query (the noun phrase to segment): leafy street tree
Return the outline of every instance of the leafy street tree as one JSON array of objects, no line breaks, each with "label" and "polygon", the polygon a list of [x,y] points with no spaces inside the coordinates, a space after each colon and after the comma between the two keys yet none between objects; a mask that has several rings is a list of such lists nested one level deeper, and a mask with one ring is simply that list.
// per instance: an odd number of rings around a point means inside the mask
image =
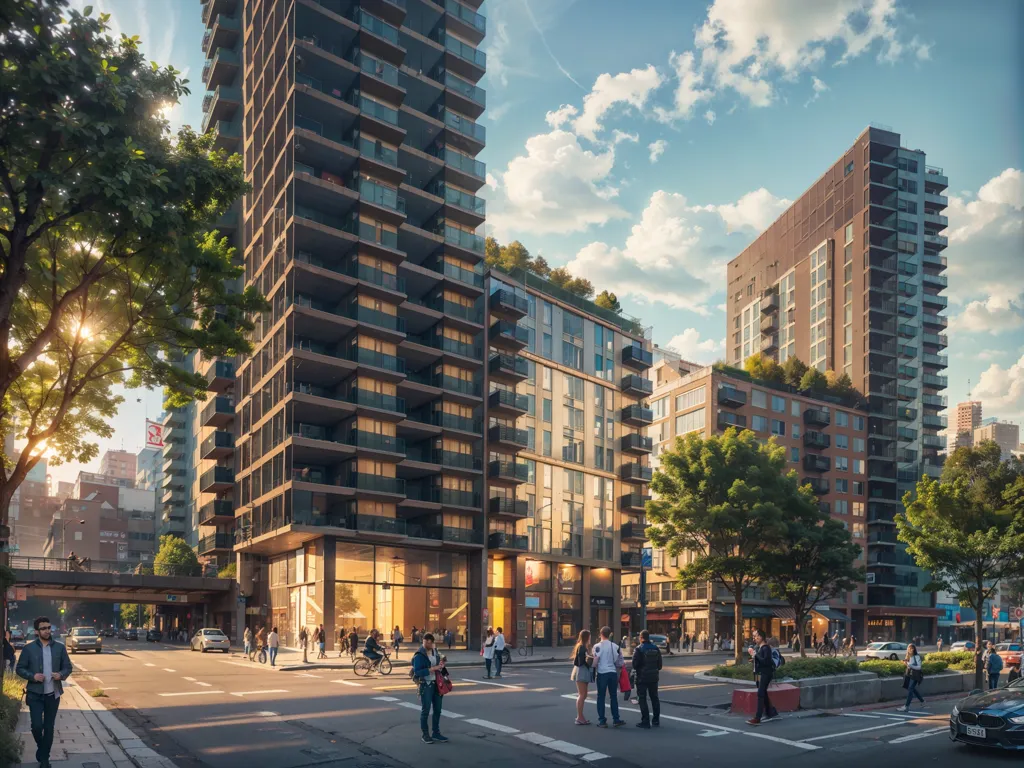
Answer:
[{"label": "leafy street tree", "polygon": [[815,368],[809,368],[802,377],[798,388],[803,391],[815,393],[823,393],[827,391],[828,385],[828,381],[825,374]]},{"label": "leafy street tree", "polygon": [[178,71],[146,62],[137,37],[114,39],[107,34],[106,15],[93,18],[68,9],[66,0],[9,0],[0,7],[0,259],[0,432],[13,433],[26,444],[19,458],[0,467],[0,522],[6,523],[11,496],[46,451],[52,463],[92,460],[99,452],[92,436],[111,437],[110,422],[123,398],[115,394],[114,386],[164,388],[169,408],[205,397],[205,381],[172,363],[199,350],[207,358],[249,351],[250,314],[266,309],[266,301],[251,289],[238,293],[229,288],[243,274],[229,247],[209,230],[245,189],[241,158],[213,150],[212,137],[200,137],[187,127],[173,137],[161,112],[189,91]]},{"label": "leafy street tree", "polygon": [[783,368],[772,358],[761,353],[757,353],[747,358],[744,362],[744,368],[754,379],[770,383],[780,384],[785,384],[785,374]]},{"label": "leafy street tree", "polygon": [[796,356],[789,356],[782,365],[786,383],[794,387],[799,387],[804,376],[808,369],[808,366]]},{"label": "leafy street tree", "polygon": [[604,290],[594,299],[594,303],[598,306],[612,311],[618,313],[622,311],[621,305],[615,293]]},{"label": "leafy street tree", "polygon": [[153,606],[149,605],[129,604],[123,602],[120,606],[120,626],[138,628],[150,626],[155,615]]},{"label": "leafy street tree", "polygon": [[674,447],[660,456],[661,468],[655,472],[651,487],[659,496],[647,504],[647,518],[652,525],[647,534],[656,547],[666,548],[672,557],[689,550],[695,559],[679,572],[679,583],[685,587],[707,580],[721,585],[734,597],[735,661],[742,664],[743,590],[768,576],[766,553],[787,535],[786,517],[807,502],[807,494],[798,487],[795,472],[786,472],[785,449],[773,442],[761,444],[752,431],[729,428],[724,434],[704,438],[692,433],[677,439]]},{"label": "leafy street tree", "polygon": [[165,534],[160,537],[160,546],[153,562],[153,571],[155,575],[188,576],[201,576],[202,569],[194,550],[181,538],[172,534]]},{"label": "leafy street tree", "polygon": [[1024,471],[1021,460],[1001,461],[999,446],[992,442],[984,442],[977,446],[957,448],[947,460],[940,481],[924,477],[917,483],[916,496],[908,492],[904,497],[905,512],[895,516],[899,540],[905,543],[918,566],[932,573],[932,582],[924,587],[929,591],[947,590],[956,594],[960,604],[975,609],[975,636],[979,641],[976,650],[976,688],[983,688],[982,650],[980,640],[983,635],[984,609],[986,601],[996,593],[1001,582],[1024,576]]},{"label": "leafy street tree", "polygon": [[794,505],[787,508],[787,534],[767,555],[768,566],[765,582],[774,598],[784,600],[794,613],[801,656],[806,656],[803,628],[812,607],[819,602],[827,601],[856,588],[865,578],[864,569],[854,566],[863,549],[851,540],[850,532],[826,513],[819,510],[815,496],[807,486],[800,488]]}]

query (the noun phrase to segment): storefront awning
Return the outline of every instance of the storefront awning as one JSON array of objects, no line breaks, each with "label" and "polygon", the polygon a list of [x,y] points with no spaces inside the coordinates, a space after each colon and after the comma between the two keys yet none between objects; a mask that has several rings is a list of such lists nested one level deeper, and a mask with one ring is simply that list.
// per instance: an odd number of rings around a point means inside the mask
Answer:
[{"label": "storefront awning", "polygon": [[839,621],[848,623],[852,620],[845,614],[826,607],[816,607],[811,609],[811,612],[820,616],[830,621]]},{"label": "storefront awning", "polygon": [[678,611],[674,612],[670,611],[664,611],[660,612],[651,612],[647,614],[647,621],[675,621],[679,619],[680,615]]},{"label": "storefront awning", "polygon": [[[742,606],[742,615],[744,619],[759,618],[772,618],[774,614],[772,609],[768,607],[758,606]],[[734,609],[732,605],[715,605],[714,612],[719,615],[732,617],[734,614]]]},{"label": "storefront awning", "polygon": [[771,609],[774,617],[783,620],[787,620],[791,622],[795,622],[795,611],[789,607],[777,607]]},{"label": "storefront awning", "polygon": [[630,616],[627,614],[622,614],[620,618],[620,622],[623,623],[629,623],[630,621]]}]

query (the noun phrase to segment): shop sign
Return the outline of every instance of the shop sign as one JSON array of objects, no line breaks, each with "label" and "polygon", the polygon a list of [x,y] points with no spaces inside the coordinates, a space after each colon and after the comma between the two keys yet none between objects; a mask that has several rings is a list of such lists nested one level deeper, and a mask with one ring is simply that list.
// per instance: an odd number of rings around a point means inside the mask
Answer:
[{"label": "shop sign", "polygon": [[526,596],[525,599],[525,608],[540,608],[540,597],[536,596]]},{"label": "shop sign", "polygon": [[607,607],[612,607],[612,598],[608,597],[592,597],[591,602],[592,606]]}]

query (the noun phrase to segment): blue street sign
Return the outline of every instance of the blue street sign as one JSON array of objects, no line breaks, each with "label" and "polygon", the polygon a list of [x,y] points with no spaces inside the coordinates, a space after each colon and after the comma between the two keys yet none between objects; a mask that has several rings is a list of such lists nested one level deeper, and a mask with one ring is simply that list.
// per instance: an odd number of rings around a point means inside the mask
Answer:
[{"label": "blue street sign", "polygon": [[652,569],[653,563],[653,548],[642,548],[641,567],[644,569]]}]

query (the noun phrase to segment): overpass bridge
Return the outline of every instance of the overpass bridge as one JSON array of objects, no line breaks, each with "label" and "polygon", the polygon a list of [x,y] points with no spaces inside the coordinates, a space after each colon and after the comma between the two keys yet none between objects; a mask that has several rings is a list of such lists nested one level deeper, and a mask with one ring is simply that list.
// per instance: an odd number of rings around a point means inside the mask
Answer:
[{"label": "overpass bridge", "polygon": [[193,565],[178,565],[130,564],[120,561],[92,561],[84,565],[77,565],[65,559],[37,557],[11,556],[8,562],[18,578],[14,586],[27,588],[28,595],[51,599],[100,602],[179,605],[220,602],[230,597],[235,580],[220,578]]}]

